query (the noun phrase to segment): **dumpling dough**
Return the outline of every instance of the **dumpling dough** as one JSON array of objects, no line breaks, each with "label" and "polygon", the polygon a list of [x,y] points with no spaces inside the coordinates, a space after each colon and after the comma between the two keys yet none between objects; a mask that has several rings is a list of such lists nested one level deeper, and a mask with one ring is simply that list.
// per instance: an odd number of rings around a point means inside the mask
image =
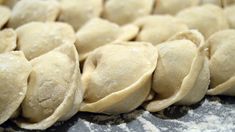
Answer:
[{"label": "dumpling dough", "polygon": [[4,6],[1,6],[0,4],[0,29],[7,23],[11,15],[11,13],[10,9]]},{"label": "dumpling dough", "polygon": [[222,1],[224,0],[201,0],[201,4],[212,4],[222,7]]},{"label": "dumpling dough", "polygon": [[234,62],[235,54],[235,30],[223,30],[225,31],[221,31],[214,34],[209,38],[207,42],[210,52],[210,62],[211,82],[211,86],[210,84],[211,89],[209,89],[208,94],[211,95],[226,95],[235,96],[235,60]]},{"label": "dumpling dough", "polygon": [[33,67],[32,73],[30,75],[28,85],[28,90],[25,98],[22,104],[22,115],[26,120],[16,122],[21,128],[30,129],[38,129],[42,130],[47,128],[53,125],[56,121],[61,120],[66,120],[76,114],[78,110],[83,97],[83,89],[81,85],[81,77],[80,73],[78,57],[76,49],[74,45],[63,45],[43,55],[30,61]]},{"label": "dumpling dough", "polygon": [[133,25],[128,25],[121,27],[114,23],[112,23],[106,20],[98,18],[95,18],[91,20],[86,24],[77,32],[76,37],[77,35],[77,40],[75,44],[77,48],[80,57],[80,61],[84,60],[88,56],[90,52],[99,47],[115,41],[122,41],[129,40],[135,37],[138,32],[138,27]]},{"label": "dumpling dough", "polygon": [[207,54],[204,42],[203,36],[198,32],[193,30],[194,31],[186,31],[178,34],[172,38],[167,42],[161,44],[157,46],[159,55],[158,59],[158,63],[153,76],[153,81],[152,88],[156,94],[153,100],[145,105],[146,109],[151,112],[157,112],[166,108],[173,104],[190,105],[199,102],[205,95],[208,89],[210,76],[209,69],[208,59],[206,55]]},{"label": "dumpling dough", "polygon": [[25,96],[27,88],[27,80],[32,69],[31,65],[26,59],[21,51],[14,51],[6,53],[0,54],[0,105],[0,124],[4,123],[6,121],[11,117],[12,117],[14,113],[18,108],[22,102]]},{"label": "dumpling dough", "polygon": [[62,21],[71,24],[75,30],[76,31],[80,28],[88,21],[93,18],[99,17],[100,16],[103,9],[103,0],[59,0],[61,1],[62,9],[59,19],[59,21]]},{"label": "dumpling dough", "polygon": [[228,24],[227,20],[223,11],[220,7],[214,5],[206,4],[208,5],[204,5],[197,7],[188,8],[184,10],[183,10],[177,14],[177,17],[181,20],[186,24],[187,24],[190,29],[196,29],[200,31],[204,36],[206,38],[207,38],[214,33],[218,31],[226,29],[229,27]]},{"label": "dumpling dough", "polygon": [[231,5],[233,6],[229,6],[224,9],[224,11],[228,20],[230,28],[231,28],[235,29],[235,5]]},{"label": "dumpling dough", "polygon": [[152,44],[156,45],[167,40],[172,36],[181,31],[184,31],[188,29],[187,25],[185,24],[184,24],[175,18],[171,16],[165,15],[155,15],[153,16],[148,16],[140,18],[135,21],[135,24],[138,25],[141,30],[137,36],[137,40],[139,41],[143,41],[152,43]]},{"label": "dumpling dough", "polygon": [[154,1],[155,0],[107,0],[105,3],[103,16],[104,18],[116,23],[122,25],[129,23],[133,21],[137,18],[148,15],[151,13],[153,7]]},{"label": "dumpling dough", "polygon": [[223,8],[231,5],[235,4],[235,0],[201,0],[201,3],[204,4],[208,3],[217,5],[223,7]]},{"label": "dumpling dough", "polygon": [[15,5],[16,3],[20,1],[21,0],[3,0],[3,5],[4,5],[12,9]]},{"label": "dumpling dough", "polygon": [[11,17],[8,24],[8,27],[16,28],[24,24],[34,21],[46,22],[49,21],[55,21],[58,15],[60,10],[60,6],[58,2],[55,0],[21,0],[15,5],[12,11]]},{"label": "dumpling dough", "polygon": [[63,44],[74,44],[76,39],[76,37],[73,28],[69,25],[65,23],[55,22],[45,22],[47,23],[39,22],[31,22],[20,27],[16,30],[18,37],[18,49],[23,51],[27,59],[31,60],[32,59],[46,53],[51,50]]},{"label": "dumpling dough", "polygon": [[84,69],[83,67],[82,81],[85,90],[84,101],[82,105],[80,110],[85,111],[98,113],[113,114],[117,114],[129,112],[141,105],[146,98],[149,93],[150,89],[152,73],[156,66],[157,60],[157,54],[156,49],[150,43],[140,42],[120,42],[104,46],[97,49],[91,53],[85,62]]},{"label": "dumpling dough", "polygon": [[0,32],[0,53],[2,53],[14,50],[16,47],[17,36],[15,31],[11,29],[5,29],[1,31]]},{"label": "dumpling dough", "polygon": [[174,15],[179,12],[179,11],[184,9],[187,8],[198,5],[200,1],[201,0],[156,0],[155,7],[154,13],[155,12],[157,14],[169,14]]},{"label": "dumpling dough", "polygon": [[225,7],[230,6],[235,4],[235,0],[222,0],[222,6]]}]

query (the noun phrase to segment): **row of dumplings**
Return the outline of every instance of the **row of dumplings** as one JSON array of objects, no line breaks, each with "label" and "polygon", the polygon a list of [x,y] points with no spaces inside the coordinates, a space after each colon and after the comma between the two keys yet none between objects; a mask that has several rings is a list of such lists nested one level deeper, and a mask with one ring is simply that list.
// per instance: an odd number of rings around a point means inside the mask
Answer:
[{"label": "row of dumplings", "polygon": [[[234,59],[235,55],[235,30],[230,29],[217,32],[214,34],[205,42],[203,35],[199,32],[195,30],[190,30],[178,33],[159,45],[154,46],[150,43],[137,41],[133,42],[114,42],[97,48],[89,54],[83,65],[82,74],[80,72],[79,55],[73,43],[64,44],[44,54],[29,60],[26,59],[23,51],[11,51],[0,54],[0,125],[11,118],[19,127],[27,129],[45,129],[53,125],[57,121],[66,120],[80,111],[109,114],[117,114],[129,112],[140,106],[151,112],[158,112],[174,104],[179,105],[190,105],[199,102],[206,94],[211,95],[235,95],[235,63]],[[210,90],[208,88],[210,83]]]},{"label": "row of dumplings", "polygon": [[[66,1],[60,0],[56,1],[50,0],[9,0],[2,3],[8,5],[17,2],[11,11],[5,7],[0,7],[0,24],[3,29],[0,32],[0,125],[11,117],[19,127],[27,129],[45,129],[53,125],[56,121],[67,120],[79,111],[110,114],[117,114],[129,112],[140,106],[151,112],[157,112],[166,108],[173,104],[188,105],[199,102],[205,95],[228,95],[235,96],[235,63],[234,59],[235,41],[235,32],[233,25],[233,6],[228,6],[230,1],[213,1],[217,5],[191,5],[198,0],[188,0],[183,3],[178,1],[182,6],[177,11],[173,11],[168,7],[177,4],[167,0],[159,0],[154,3],[153,0],[127,0],[128,4],[124,4],[120,1],[112,0],[105,1],[103,10],[103,1],[95,0],[80,0]],[[166,14],[176,14],[175,16],[167,15],[149,15],[153,8],[153,3],[158,5],[155,12]],[[108,11],[113,20],[106,15],[102,18],[98,18],[104,9]],[[147,2],[152,3],[147,14],[141,15],[146,9]],[[227,8],[231,8],[230,15],[226,13]],[[159,8],[160,4],[167,6]],[[95,12],[99,15],[89,15]],[[226,7],[224,10],[218,6]],[[194,6],[186,9],[189,5]],[[54,22],[56,20],[61,22]]]},{"label": "row of dumplings", "polygon": [[[54,1],[40,0],[36,0],[37,2],[33,0],[22,0],[13,7],[19,7],[17,5],[23,2],[31,3],[28,8],[33,9],[32,11],[23,13],[19,11],[19,15],[16,15],[17,19],[14,16],[14,8],[11,16],[9,12],[9,21],[4,16],[1,20],[6,20],[2,25],[6,25],[0,34],[4,38],[9,38],[8,41],[15,41],[17,33],[17,47],[15,43],[8,44],[9,42],[1,45],[0,52],[10,51],[16,48],[24,52],[26,58],[30,60],[43,54],[63,44],[70,43],[74,43],[78,51],[80,61],[84,61],[91,51],[99,47],[112,42],[134,40],[153,43],[153,45],[157,45],[165,41],[174,34],[191,29],[196,29],[203,34],[206,40],[215,32],[231,28],[234,28],[235,18],[233,11],[235,10],[235,6],[228,6],[224,10],[218,6],[209,4],[187,8],[179,12],[176,16],[166,15],[147,15],[139,18],[130,23],[119,25],[106,19],[94,17],[89,20],[74,34],[75,27],[68,21],[60,22],[55,22],[47,20],[45,22],[36,20],[30,17],[36,16],[34,17],[38,18],[45,15],[39,15],[42,13],[35,12],[35,8],[33,5],[38,2],[49,3]],[[16,33],[11,29],[6,29],[13,26],[9,26],[11,21],[19,23],[22,21],[17,18],[24,20],[16,29]],[[45,12],[45,8],[40,7],[39,9]],[[27,12],[29,9],[21,7]],[[0,11],[0,17],[1,13],[8,14],[3,11]],[[81,18],[79,17],[71,17],[71,22],[73,18]],[[28,22],[24,22],[29,19],[31,20]],[[47,5],[51,7],[52,3]],[[28,4],[22,4],[25,6]]]},{"label": "row of dumplings", "polygon": [[[234,23],[234,16],[233,12],[235,7],[232,6],[235,2],[234,0],[143,0],[139,1],[135,0],[126,0],[124,1],[114,0],[62,0],[1,0],[0,2],[3,6],[0,7],[0,17],[2,18],[0,22],[0,28],[9,20],[7,26],[12,28],[16,28],[26,23],[34,21],[40,21],[44,22],[49,21],[59,21],[68,23],[73,26],[74,30],[78,30],[88,21],[93,18],[101,17],[110,21],[116,23],[120,25],[124,25],[130,23],[139,18],[153,14],[166,14],[179,16],[179,17],[184,19],[188,19],[186,23],[191,25],[189,26],[194,26],[198,23],[192,23],[193,19],[201,19],[199,21],[205,21],[209,20],[207,24],[211,24],[210,20],[211,21],[218,21],[220,20],[215,20],[214,15],[220,15],[220,11],[217,9],[211,9],[197,8],[193,8],[197,6],[202,5],[209,3],[216,5],[220,7],[224,7],[227,16],[228,16],[232,23]],[[205,14],[198,18],[196,17],[201,14]],[[12,11],[8,9],[12,7]],[[178,13],[182,11],[184,10],[182,13]],[[200,28],[206,28],[205,26]],[[185,10],[187,8],[190,10]],[[234,27],[234,24],[231,25]],[[211,17],[207,17],[211,15]]]}]

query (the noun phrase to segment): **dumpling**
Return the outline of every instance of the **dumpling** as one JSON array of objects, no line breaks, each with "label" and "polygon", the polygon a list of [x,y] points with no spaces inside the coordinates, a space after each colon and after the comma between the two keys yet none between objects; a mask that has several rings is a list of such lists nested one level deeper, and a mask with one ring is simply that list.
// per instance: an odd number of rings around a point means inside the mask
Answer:
[{"label": "dumpling", "polygon": [[77,39],[75,44],[78,51],[80,57],[80,61],[82,61],[86,59],[86,58],[90,53],[90,52],[99,47],[115,41],[128,40],[129,40],[135,37],[138,32],[138,27],[134,25],[128,25],[121,27],[114,23],[112,23],[106,20],[98,18],[94,18],[87,23],[78,31],[76,35]]},{"label": "dumpling", "polygon": [[179,12],[179,11],[184,9],[187,8],[198,5],[200,1],[201,0],[156,0],[154,13],[159,14],[169,14],[174,15]]},{"label": "dumpling", "polygon": [[86,22],[93,18],[99,17],[100,16],[103,9],[103,0],[59,0],[61,1],[62,9],[59,19],[59,21],[62,21],[71,24],[75,30],[77,30],[83,26]]},{"label": "dumpling", "polygon": [[207,43],[210,51],[210,56],[209,54],[210,59],[210,63],[211,81],[210,89],[208,90],[208,94],[211,95],[226,95],[235,96],[235,60],[234,62],[235,54],[235,30],[223,30],[225,31],[221,31],[214,34],[208,39]]},{"label": "dumpling", "polygon": [[11,29],[5,29],[1,31],[0,32],[0,53],[2,53],[14,50],[16,47],[17,36],[15,31]]},{"label": "dumpling", "polygon": [[151,112],[157,112],[166,108],[173,104],[184,105],[190,105],[199,102],[205,95],[207,91],[209,84],[210,75],[209,71],[209,67],[206,48],[204,42],[204,37],[198,32],[193,30],[189,31],[182,32],[178,34],[172,38],[167,42],[157,45],[158,51],[158,63],[153,75],[152,90],[156,93],[153,100],[145,104],[146,109]]},{"label": "dumpling", "polygon": [[8,7],[2,6],[0,4],[0,29],[7,23],[11,15],[11,13],[10,9],[6,8]]},{"label": "dumpling", "polygon": [[0,54],[0,105],[0,124],[4,123],[6,121],[14,115],[14,112],[18,109],[24,98],[26,93],[27,87],[27,80],[32,69],[31,65],[26,59],[21,51],[13,51],[9,52]]},{"label": "dumpling", "polygon": [[224,9],[224,11],[228,20],[230,28],[231,28],[235,29],[235,13],[234,15],[235,11],[235,5],[231,5],[233,6],[229,6]]},{"label": "dumpling", "polygon": [[150,43],[142,42],[119,42],[108,45],[103,46],[97,49],[90,54],[85,62],[84,69],[83,67],[82,81],[85,91],[84,100],[80,108],[81,111],[110,114],[117,114],[129,112],[140,106],[147,97],[150,91],[152,74],[156,66],[157,60],[157,54],[156,49]]},{"label": "dumpling", "polygon": [[156,15],[152,16],[148,16],[137,19],[134,23],[139,26],[140,30],[141,29],[138,35],[137,34],[137,39],[138,41],[142,41],[149,42],[155,45],[156,45],[167,40],[172,36],[181,31],[184,31],[188,29],[187,25],[185,24],[184,24],[175,18],[171,16],[165,15]]},{"label": "dumpling", "polygon": [[75,33],[72,27],[69,25],[65,23],[55,22],[45,22],[47,23],[39,22],[33,22],[23,25],[16,29],[16,30],[18,37],[18,49],[23,51],[27,59],[32,59],[46,53],[51,50],[63,44],[74,44],[76,39]]},{"label": "dumpling", "polygon": [[16,28],[24,24],[34,21],[46,22],[49,21],[55,21],[58,15],[60,10],[60,6],[58,2],[55,0],[19,0],[21,1],[17,2],[12,11],[11,17],[8,24],[8,27]]},{"label": "dumpling", "polygon": [[106,0],[104,7],[104,11],[103,16],[104,18],[109,20],[120,25],[123,25],[129,23],[133,21],[137,18],[148,15],[152,12],[153,4],[154,4],[154,0]]},{"label": "dumpling", "polygon": [[214,33],[218,31],[226,29],[229,27],[228,24],[227,20],[223,11],[220,7],[214,5],[206,4],[208,5],[204,5],[196,7],[188,8],[184,10],[183,10],[177,14],[177,17],[181,20],[186,24],[187,24],[190,29],[196,29],[200,31],[204,36],[206,38],[207,38]]},{"label": "dumpling", "polygon": [[83,89],[81,85],[81,77],[80,73],[78,57],[77,52],[75,46],[70,44],[71,45],[63,45],[41,56],[31,60],[32,68],[32,72],[30,75],[28,85],[28,90],[25,98],[21,106],[22,110],[22,117],[24,117],[24,120],[18,120],[17,125],[22,128],[29,129],[38,129],[42,130],[47,128],[53,125],[56,121],[61,120],[66,120],[76,114],[79,109],[83,96]]}]

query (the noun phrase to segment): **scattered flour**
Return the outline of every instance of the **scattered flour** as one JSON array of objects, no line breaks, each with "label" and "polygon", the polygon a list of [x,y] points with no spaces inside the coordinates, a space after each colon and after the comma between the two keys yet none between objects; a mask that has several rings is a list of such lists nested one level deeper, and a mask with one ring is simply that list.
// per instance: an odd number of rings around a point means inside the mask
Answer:
[{"label": "scattered flour", "polygon": [[118,125],[116,125],[124,131],[122,132],[130,132],[132,131],[128,128],[126,123],[122,123]]},{"label": "scattered flour", "polygon": [[[119,115],[114,115],[110,116],[106,115],[86,115],[92,119],[88,120],[79,118],[78,119],[81,124],[74,125],[77,121],[69,125],[71,126],[70,130],[76,131],[76,127],[85,126],[86,130],[92,132],[97,132],[101,131],[108,132],[118,131],[127,132],[131,132],[135,131],[139,132],[143,131],[150,132],[167,132],[167,131],[186,132],[231,132],[235,131],[235,111],[234,104],[225,103],[221,103],[221,99],[217,97],[209,98],[202,101],[200,106],[192,109],[192,107],[184,106],[179,107],[173,106],[157,113],[151,113],[147,111],[141,110],[136,110],[130,113]],[[170,118],[170,116],[179,113],[183,114],[175,119]],[[57,122],[54,126],[60,126],[64,122]],[[1,132],[2,128],[0,126],[0,132]]]},{"label": "scattered flour", "polygon": [[182,126],[181,127],[176,129],[177,131],[186,132],[197,132],[212,131],[227,132],[231,131],[232,132],[233,129],[235,129],[235,125],[230,119],[228,120],[221,120],[220,117],[213,115],[207,115],[202,118],[204,118],[203,120],[199,122],[191,121],[187,122],[181,121],[171,121],[177,123],[178,123]]},{"label": "scattered flour", "polygon": [[160,132],[160,130],[154,125],[152,123],[141,116],[137,117],[137,119],[140,123],[141,121],[141,124],[145,132]]},{"label": "scattered flour", "polygon": [[95,132],[95,129],[92,129],[93,123],[91,123],[85,120],[81,121],[84,123],[87,128],[88,128],[89,132]]},{"label": "scattered flour", "polygon": [[[225,132],[231,132],[235,130],[235,109],[233,108],[225,107],[221,102],[220,98],[216,97],[213,97],[210,101],[206,99],[202,102],[199,110],[195,109],[191,109],[190,107],[186,106],[179,107],[175,106],[173,106],[167,110],[169,114],[174,114],[177,108],[180,113],[182,113],[186,112],[185,116],[180,117],[177,119],[170,119],[166,116],[164,111],[162,111],[157,114],[161,122],[156,125],[154,124],[150,121],[148,119],[156,118],[155,116],[148,112],[143,110],[137,110],[132,112],[128,114],[123,115],[124,119],[138,121],[143,130],[147,132],[153,132],[168,131],[173,130],[171,131],[188,132],[218,132],[216,131]],[[122,131],[126,132],[130,132],[131,130],[130,126],[120,117],[122,116],[98,116],[93,119],[103,121],[108,120],[112,120],[114,121],[110,123],[117,122],[121,123],[120,124],[116,126],[119,127]],[[164,125],[161,124],[166,124]]]},{"label": "scattered flour", "polygon": [[205,100],[202,104],[203,105],[200,106],[205,107],[201,110],[206,113],[196,114],[193,110],[189,110],[188,112],[189,120],[190,118],[195,119],[190,121],[176,120],[167,120],[167,122],[171,122],[179,125],[181,127],[176,128],[176,131],[185,132],[218,132],[216,131],[223,132],[231,132],[235,130],[235,109],[233,108],[224,107],[220,102],[220,99],[216,99],[212,101]]}]

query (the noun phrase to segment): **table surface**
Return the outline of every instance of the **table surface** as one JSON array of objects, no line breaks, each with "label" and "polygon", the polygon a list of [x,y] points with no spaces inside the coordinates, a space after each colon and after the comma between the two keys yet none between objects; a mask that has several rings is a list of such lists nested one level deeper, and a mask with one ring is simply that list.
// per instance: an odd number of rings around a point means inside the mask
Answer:
[{"label": "table surface", "polygon": [[[191,132],[189,131],[198,132],[235,132],[235,98],[233,97],[219,96],[221,97],[207,97],[200,102],[192,106],[172,106],[158,113],[150,113],[140,108],[132,112],[126,114],[116,115],[111,116],[98,114],[86,113],[79,113],[73,117],[69,120],[64,122],[58,122],[52,127],[46,131],[52,131],[85,132],[89,131],[96,132],[133,132],[131,131],[140,132],[146,131],[149,132],[159,132],[157,131],[166,132],[170,131],[179,132]],[[9,121],[4,124],[0,126],[0,132],[3,130],[6,131],[25,131],[27,130],[20,129],[12,122]]]}]

